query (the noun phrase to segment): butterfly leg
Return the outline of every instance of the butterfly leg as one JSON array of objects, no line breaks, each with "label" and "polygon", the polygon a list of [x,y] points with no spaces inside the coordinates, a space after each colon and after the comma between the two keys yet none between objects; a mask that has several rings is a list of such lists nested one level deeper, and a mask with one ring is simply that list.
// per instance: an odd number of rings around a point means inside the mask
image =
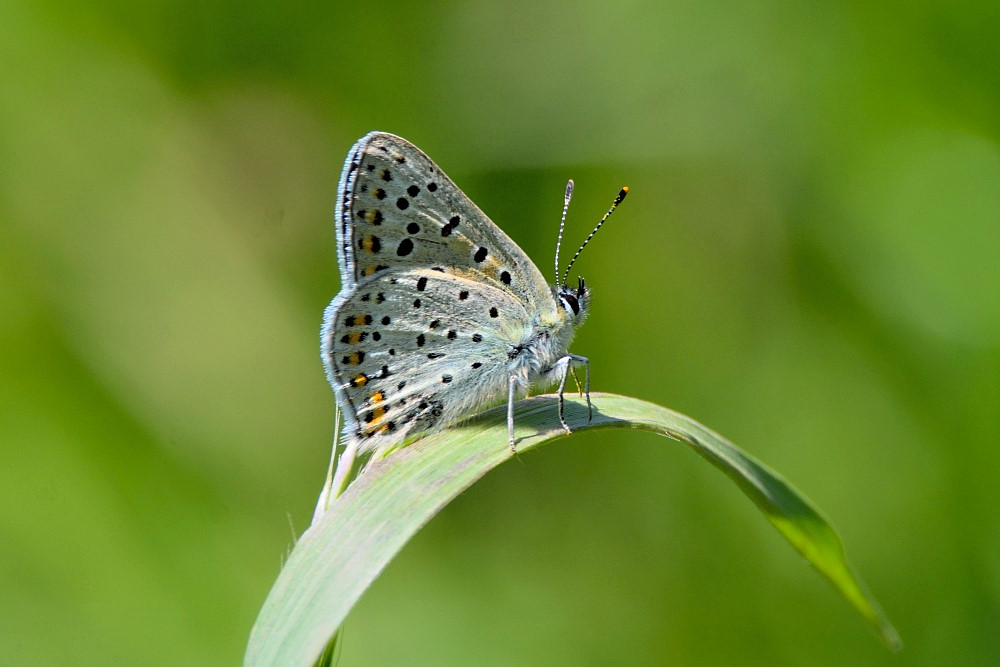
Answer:
[{"label": "butterfly leg", "polygon": [[560,422],[567,434],[571,432],[564,418],[564,393],[566,382],[571,371],[576,378],[572,363],[583,363],[585,366],[585,375],[584,392],[586,397],[588,409],[588,421],[591,421],[593,412],[590,397],[590,367],[588,358],[576,355],[568,354],[560,359],[556,365],[563,365],[564,369],[558,390],[558,409]]},{"label": "butterfly leg", "polygon": [[571,372],[578,392],[581,398],[583,396],[583,388],[579,380],[577,372],[575,367],[571,367]]},{"label": "butterfly leg", "polygon": [[564,415],[564,393],[565,387],[570,371],[570,358],[567,356],[560,359],[556,365],[562,365],[562,374],[557,392],[558,400],[558,417],[564,430],[568,435],[572,432],[565,420]]},{"label": "butterfly leg", "polygon": [[514,407],[515,391],[517,383],[517,377],[511,376],[508,381],[508,396],[507,419],[509,438],[509,446],[512,453],[516,453],[514,435],[514,419],[513,415]]},{"label": "butterfly leg", "polygon": [[584,391],[586,398],[588,409],[588,422],[592,421],[593,415],[593,410],[590,395],[590,370],[589,359],[585,357],[580,357],[574,356],[574,360],[583,362],[585,365],[585,386]]}]

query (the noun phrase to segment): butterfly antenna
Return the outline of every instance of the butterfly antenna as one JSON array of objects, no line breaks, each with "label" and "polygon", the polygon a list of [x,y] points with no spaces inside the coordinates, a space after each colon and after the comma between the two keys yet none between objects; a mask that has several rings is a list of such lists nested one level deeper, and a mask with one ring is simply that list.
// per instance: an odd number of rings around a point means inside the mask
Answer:
[{"label": "butterfly antenna", "polygon": [[581,245],[567,267],[561,284],[565,285],[571,268],[582,251],[609,217],[611,214],[624,199],[628,193],[629,187],[623,187],[617,196],[615,200],[607,212]]},{"label": "butterfly antenna", "polygon": [[555,257],[555,270],[554,277],[558,280],[559,268],[559,258],[561,242],[563,236],[563,232],[569,204],[573,193],[574,186],[574,182],[571,178],[566,185],[564,199],[564,203],[557,242]]}]

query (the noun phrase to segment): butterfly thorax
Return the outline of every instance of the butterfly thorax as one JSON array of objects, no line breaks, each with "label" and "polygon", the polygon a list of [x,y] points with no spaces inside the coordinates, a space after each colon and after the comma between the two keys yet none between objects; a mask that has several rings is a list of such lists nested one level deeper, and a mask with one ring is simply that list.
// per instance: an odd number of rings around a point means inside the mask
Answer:
[{"label": "butterfly thorax", "polygon": [[553,364],[566,355],[576,330],[584,321],[588,312],[589,292],[581,279],[578,288],[562,287],[552,287],[554,308],[549,312],[536,318],[531,327],[525,329],[522,336],[516,338],[509,344],[507,372],[518,378],[522,384],[529,384],[547,373]]}]

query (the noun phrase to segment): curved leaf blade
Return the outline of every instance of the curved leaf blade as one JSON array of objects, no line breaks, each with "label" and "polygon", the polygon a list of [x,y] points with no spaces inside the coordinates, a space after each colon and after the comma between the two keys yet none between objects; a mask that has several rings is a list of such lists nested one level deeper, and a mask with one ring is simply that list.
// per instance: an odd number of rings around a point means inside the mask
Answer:
[{"label": "curved leaf blade", "polygon": [[[422,439],[369,467],[301,537],[265,601],[249,639],[244,665],[313,665],[346,618],[351,608],[406,542],[444,506],[490,470],[513,456],[508,448],[505,405],[486,412],[463,425]],[[892,650],[900,650],[900,637],[846,559],[841,540],[811,502],[778,475],[711,430],[684,415],[641,400],[610,394],[593,394],[594,418],[588,424],[583,401],[566,399],[567,421],[578,430],[597,428],[628,428],[654,432],[688,445],[731,478],[797,550],[828,579]],[[557,419],[554,396],[537,396],[517,403],[515,418],[518,453],[565,435]]]}]

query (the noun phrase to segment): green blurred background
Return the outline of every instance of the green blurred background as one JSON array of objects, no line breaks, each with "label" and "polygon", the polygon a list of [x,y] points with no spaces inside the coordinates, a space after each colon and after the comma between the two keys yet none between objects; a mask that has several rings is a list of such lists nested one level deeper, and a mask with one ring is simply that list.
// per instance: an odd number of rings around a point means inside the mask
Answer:
[{"label": "green blurred background", "polygon": [[341,665],[694,664],[882,665],[1000,664],[1000,39],[1000,4],[936,2],[407,3],[79,2],[1,0],[0,19],[0,653],[7,664],[225,665],[239,662],[251,624],[295,536],[306,528],[325,471],[333,425],[333,400],[317,354],[321,311],[338,289],[332,210],[341,163],[352,142],[373,128],[402,134],[424,150],[549,273],[565,179],[577,180],[566,236],[574,247],[626,183],[632,194],[576,266],[595,292],[591,315],[572,348],[592,359],[594,388],[646,398],[692,415],[780,471],[818,504],[840,531],[853,561],[907,642],[903,654],[893,657],[727,480],[683,447],[638,432],[579,434],[495,471],[447,508],[393,562],[348,620]]}]

